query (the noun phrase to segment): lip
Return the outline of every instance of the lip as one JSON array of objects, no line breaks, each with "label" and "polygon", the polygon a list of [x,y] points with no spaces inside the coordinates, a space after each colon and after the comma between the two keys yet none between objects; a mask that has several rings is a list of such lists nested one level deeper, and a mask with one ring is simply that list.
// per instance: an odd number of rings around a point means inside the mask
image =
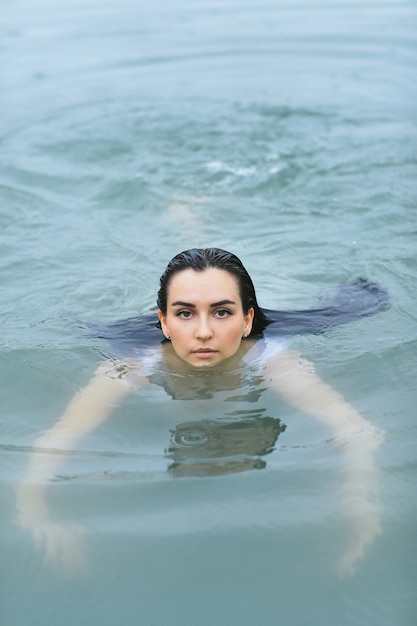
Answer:
[{"label": "lip", "polygon": [[202,358],[209,358],[214,355],[217,354],[217,351],[212,349],[206,348],[201,348],[194,351],[193,352],[194,355],[199,357]]}]

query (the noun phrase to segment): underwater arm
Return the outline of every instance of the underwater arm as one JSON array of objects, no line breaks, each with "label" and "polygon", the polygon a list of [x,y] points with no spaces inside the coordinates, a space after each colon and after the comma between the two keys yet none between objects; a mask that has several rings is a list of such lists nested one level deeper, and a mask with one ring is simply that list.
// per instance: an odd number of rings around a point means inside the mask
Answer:
[{"label": "underwater arm", "polygon": [[370,422],[366,420],[350,405],[346,402],[342,395],[321,379],[315,371],[314,365],[305,359],[296,351],[288,350],[281,353],[269,361],[265,368],[265,372],[269,377],[269,386],[276,391],[292,406],[299,410],[313,415],[325,424],[334,430],[336,434],[345,434],[349,428],[371,428]]},{"label": "underwater arm", "polygon": [[46,488],[48,481],[54,477],[58,468],[64,463],[66,456],[63,452],[72,449],[85,436],[105,421],[122,398],[128,394],[131,389],[122,380],[109,378],[108,373],[112,366],[104,362],[96,371],[94,376],[86,387],[74,396],[61,418],[34,442],[26,473],[16,490],[17,521],[19,525],[32,531],[36,547],[43,552],[47,561],[51,563],[61,561],[64,567],[70,568],[81,565],[83,561],[83,552],[79,529],[51,523],[46,496]]},{"label": "underwater arm", "polygon": [[104,363],[99,366],[89,384],[73,397],[61,418],[48,430],[33,443],[34,451],[30,459],[26,475],[25,482],[38,483],[50,479],[54,474],[55,469],[62,463],[65,457],[60,454],[43,456],[36,449],[61,450],[70,450],[85,436],[91,432],[106,420],[111,414],[121,399],[130,392],[130,388],[121,380],[111,378],[107,375],[112,366]]},{"label": "underwater arm", "polygon": [[289,404],[302,411],[315,417],[333,432],[335,441],[340,441],[344,464],[344,480],[342,488],[343,501],[350,519],[351,529],[351,539],[338,564],[339,574],[352,574],[359,559],[363,557],[365,550],[381,532],[378,509],[373,500],[378,474],[375,462],[375,454],[383,440],[383,434],[348,403],[342,396],[315,373],[313,365],[299,356],[298,352],[288,351],[275,357],[265,366],[271,388],[280,394]]}]

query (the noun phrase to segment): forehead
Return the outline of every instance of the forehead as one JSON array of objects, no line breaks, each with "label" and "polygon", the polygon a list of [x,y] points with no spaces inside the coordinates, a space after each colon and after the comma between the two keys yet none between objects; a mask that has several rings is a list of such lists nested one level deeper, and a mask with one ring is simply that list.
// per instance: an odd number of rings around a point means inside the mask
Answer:
[{"label": "forehead", "polygon": [[202,271],[198,271],[188,268],[175,274],[170,281],[168,288],[168,301],[172,302],[178,300],[194,303],[196,300],[212,302],[220,301],[224,299],[230,299],[240,303],[239,285],[236,277],[228,271],[216,268],[209,268]]}]

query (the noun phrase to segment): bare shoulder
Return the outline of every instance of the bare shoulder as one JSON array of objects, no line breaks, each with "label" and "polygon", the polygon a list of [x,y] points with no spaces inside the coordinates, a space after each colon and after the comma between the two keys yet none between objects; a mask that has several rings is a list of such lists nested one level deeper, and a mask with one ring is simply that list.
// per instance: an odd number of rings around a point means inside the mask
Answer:
[{"label": "bare shoulder", "polygon": [[313,364],[302,356],[298,351],[291,349],[286,349],[268,359],[264,367],[264,371],[267,375],[276,376],[299,373],[300,374],[313,374],[315,370]]},{"label": "bare shoulder", "polygon": [[131,359],[104,361],[99,364],[95,372],[93,379],[97,385],[101,385],[106,386],[110,384],[127,387],[131,389],[135,389],[142,388],[147,385],[147,379],[144,372],[143,361],[139,358]]}]

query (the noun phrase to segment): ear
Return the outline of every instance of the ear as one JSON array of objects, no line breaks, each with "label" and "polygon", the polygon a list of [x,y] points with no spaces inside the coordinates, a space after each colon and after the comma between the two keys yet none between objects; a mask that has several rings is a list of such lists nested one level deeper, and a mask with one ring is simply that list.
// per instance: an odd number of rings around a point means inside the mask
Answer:
[{"label": "ear", "polygon": [[245,322],[244,331],[245,334],[248,335],[251,333],[253,324],[254,314],[254,308],[250,308],[248,312],[244,317]]},{"label": "ear", "polygon": [[162,331],[165,336],[169,336],[169,332],[167,327],[166,324],[165,317],[160,309],[159,311],[158,309],[158,316],[161,326]]}]

